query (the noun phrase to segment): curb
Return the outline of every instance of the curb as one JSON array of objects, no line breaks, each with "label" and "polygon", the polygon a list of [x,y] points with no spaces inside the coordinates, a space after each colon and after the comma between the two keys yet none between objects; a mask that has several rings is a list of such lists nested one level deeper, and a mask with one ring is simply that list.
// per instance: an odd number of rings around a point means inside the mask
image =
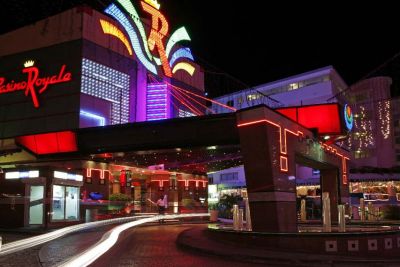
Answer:
[{"label": "curb", "polygon": [[[200,241],[194,238],[195,235],[189,233],[195,229],[191,228],[181,232],[177,238],[176,243],[180,248],[188,250],[194,253],[197,253],[227,258],[243,262],[269,264],[288,266],[288,265],[306,267],[318,266],[322,267],[329,266],[339,266],[343,264],[347,266],[371,266],[371,264],[377,264],[389,267],[400,266],[400,260],[370,259],[347,258],[343,257],[338,257],[323,255],[310,255],[303,253],[292,253],[284,251],[264,250],[265,254],[263,255],[254,255],[242,253],[238,250],[245,249],[238,246],[234,247],[228,245],[208,238],[202,229],[201,233],[203,240]],[[207,242],[207,246],[202,246],[200,243],[205,241]],[[224,245],[224,249],[220,248]]]}]

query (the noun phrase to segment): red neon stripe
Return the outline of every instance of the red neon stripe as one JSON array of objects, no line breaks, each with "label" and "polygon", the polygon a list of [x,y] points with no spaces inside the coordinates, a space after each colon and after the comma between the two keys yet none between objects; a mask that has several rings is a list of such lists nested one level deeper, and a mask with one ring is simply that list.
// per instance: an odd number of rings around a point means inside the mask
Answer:
[{"label": "red neon stripe", "polygon": [[176,99],[182,104],[185,106],[196,115],[199,116],[203,114],[197,112],[197,111],[194,110],[189,106],[172,91],[171,90],[171,95]]},{"label": "red neon stripe", "polygon": [[235,112],[237,111],[237,109],[223,104],[219,102],[212,99],[210,99],[200,95],[194,93],[181,88],[171,84],[167,82],[165,82],[165,83],[178,90],[185,91],[187,93],[203,99],[211,102],[224,107],[231,110]]},{"label": "red neon stripe", "polygon": [[183,95],[192,100],[203,107],[210,111],[211,113],[215,114],[215,111],[214,111],[206,106],[206,105],[203,104],[191,97],[186,93],[184,92],[182,92]]},{"label": "red neon stripe", "polygon": [[190,100],[185,99],[185,96],[181,93],[177,91],[173,92],[180,96],[180,98],[184,100],[189,105],[194,109],[200,114],[203,115],[204,113],[197,108],[194,104],[189,101]]}]

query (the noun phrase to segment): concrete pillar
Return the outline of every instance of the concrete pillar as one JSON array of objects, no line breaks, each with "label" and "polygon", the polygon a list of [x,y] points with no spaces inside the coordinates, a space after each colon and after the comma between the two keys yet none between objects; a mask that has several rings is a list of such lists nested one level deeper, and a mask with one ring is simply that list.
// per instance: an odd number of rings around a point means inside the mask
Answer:
[{"label": "concrete pillar", "polygon": [[239,210],[238,205],[234,204],[236,205],[233,205],[233,230],[237,231],[240,230],[239,219]]},{"label": "concrete pillar", "polygon": [[306,201],[307,200],[303,199],[301,201],[300,217],[301,222],[305,222],[306,220]]},{"label": "concrete pillar", "polygon": [[323,208],[322,206],[323,212],[323,232],[331,232],[331,208],[330,197],[328,192],[323,192],[322,195],[322,202]]},{"label": "concrete pillar", "polygon": [[323,192],[327,192],[329,193],[330,205],[330,210],[331,218],[332,222],[338,222],[338,212],[337,208],[340,203],[339,200],[338,190],[339,186],[338,175],[338,170],[335,168],[331,169],[324,169],[320,171],[321,175],[321,191]]},{"label": "concrete pillar", "polygon": [[339,220],[338,223],[339,228],[339,232],[345,232],[346,230],[345,213],[345,206],[343,205],[338,205]]},{"label": "concrete pillar", "polygon": [[365,221],[365,203],[364,198],[361,198],[360,201],[360,207],[361,217],[361,221]]}]

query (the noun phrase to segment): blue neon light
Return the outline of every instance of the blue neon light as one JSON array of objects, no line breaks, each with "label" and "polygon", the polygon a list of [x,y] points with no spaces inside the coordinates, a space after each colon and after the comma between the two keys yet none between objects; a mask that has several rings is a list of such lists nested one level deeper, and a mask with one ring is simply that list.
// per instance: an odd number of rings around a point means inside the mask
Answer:
[{"label": "blue neon light", "polygon": [[97,120],[99,122],[99,126],[105,126],[106,119],[104,117],[94,114],[93,113],[82,110],[80,111],[80,115],[93,119]]},{"label": "blue neon light", "polygon": [[128,19],[118,7],[114,4],[110,4],[104,11],[107,15],[108,14],[118,21],[124,28],[128,34],[129,37],[133,48],[137,57],[139,60],[146,68],[148,70],[154,74],[157,75],[157,70],[154,64],[153,64],[148,60],[144,54],[141,46],[140,45],[139,39],[137,34],[132,25]]},{"label": "blue neon light", "polygon": [[172,67],[176,61],[177,60],[181,58],[187,58],[193,61],[194,61],[194,59],[190,49],[188,48],[179,48],[172,56],[170,62],[170,66]]}]

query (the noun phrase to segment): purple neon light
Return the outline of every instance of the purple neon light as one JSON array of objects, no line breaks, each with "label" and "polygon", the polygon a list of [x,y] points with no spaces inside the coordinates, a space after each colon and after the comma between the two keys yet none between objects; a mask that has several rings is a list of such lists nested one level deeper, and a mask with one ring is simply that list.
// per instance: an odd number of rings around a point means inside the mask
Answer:
[{"label": "purple neon light", "polygon": [[168,98],[167,85],[163,83],[155,83],[147,85],[146,106],[146,120],[149,121],[160,120],[168,118],[167,107],[168,109],[167,100]]}]

